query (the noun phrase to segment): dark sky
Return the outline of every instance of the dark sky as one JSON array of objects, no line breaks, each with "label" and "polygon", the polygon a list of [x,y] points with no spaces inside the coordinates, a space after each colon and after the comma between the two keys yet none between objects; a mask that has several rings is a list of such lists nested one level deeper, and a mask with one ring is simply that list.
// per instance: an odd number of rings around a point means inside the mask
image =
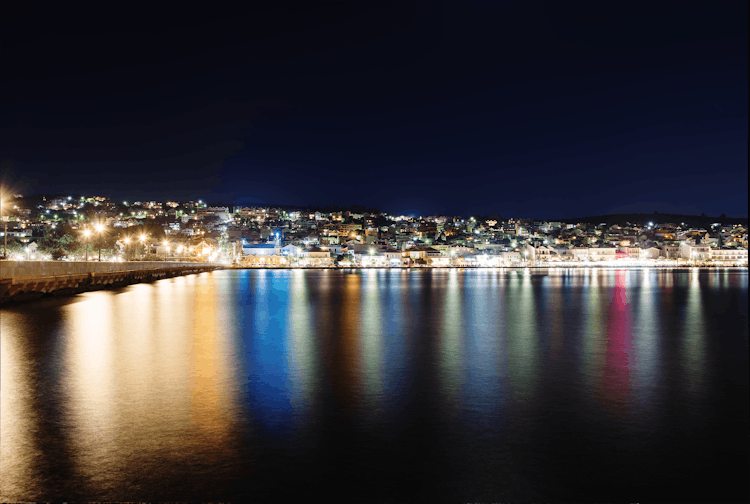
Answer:
[{"label": "dark sky", "polygon": [[443,214],[497,213],[506,217],[558,218],[624,212],[748,215],[748,5],[746,1],[597,2],[302,2],[4,2],[0,5],[1,164],[5,183],[25,192],[101,194],[119,199],[204,199],[222,202],[284,204],[361,204],[396,213]]}]

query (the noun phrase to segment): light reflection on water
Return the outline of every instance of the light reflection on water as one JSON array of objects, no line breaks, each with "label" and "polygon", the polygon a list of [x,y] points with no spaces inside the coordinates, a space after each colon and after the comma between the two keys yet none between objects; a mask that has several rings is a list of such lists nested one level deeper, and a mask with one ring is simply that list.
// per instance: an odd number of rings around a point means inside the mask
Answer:
[{"label": "light reflection on water", "polygon": [[[739,270],[483,270],[373,271],[223,271],[2,308],[0,491],[2,500],[179,500],[295,498],[312,493],[365,500],[493,500],[637,498],[642,495],[716,499],[717,481],[729,500],[747,494],[748,359],[747,272]],[[694,484],[689,493],[681,483],[688,476]]]}]

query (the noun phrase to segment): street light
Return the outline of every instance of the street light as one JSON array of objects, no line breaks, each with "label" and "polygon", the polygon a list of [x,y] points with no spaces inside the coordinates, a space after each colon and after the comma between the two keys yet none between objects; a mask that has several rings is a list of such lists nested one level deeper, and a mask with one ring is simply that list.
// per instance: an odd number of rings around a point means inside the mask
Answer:
[{"label": "street light", "polygon": [[88,261],[88,240],[91,234],[91,230],[87,229],[83,232],[85,239],[85,245],[86,257],[86,261]]},{"label": "street light", "polygon": [[163,245],[165,248],[165,252],[164,259],[166,262],[167,258],[167,253],[169,252],[168,241],[166,240],[163,241]]},{"label": "street light", "polygon": [[99,223],[100,224],[96,224],[95,228],[99,235],[98,240],[98,250],[99,248],[98,255],[98,259],[100,263],[101,261],[101,235],[104,229],[103,225]]},{"label": "street light", "polygon": [[[4,222],[4,239],[3,258],[5,259],[7,256],[7,216],[3,216],[2,218]],[[0,210],[1,212],[4,208],[5,202],[1,200],[0,201]]]},{"label": "street light", "polygon": [[127,260],[128,252],[128,244],[129,246],[131,239],[128,237],[124,239],[125,245],[126,243],[125,251],[126,258]]}]

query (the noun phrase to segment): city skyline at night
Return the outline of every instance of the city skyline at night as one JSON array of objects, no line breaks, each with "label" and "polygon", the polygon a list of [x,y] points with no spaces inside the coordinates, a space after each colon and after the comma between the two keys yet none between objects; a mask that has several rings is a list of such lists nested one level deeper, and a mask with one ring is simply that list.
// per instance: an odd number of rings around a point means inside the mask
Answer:
[{"label": "city skyline at night", "polygon": [[0,5],[0,384],[0,502],[436,502],[750,502],[750,411],[748,185],[749,5],[741,0],[303,0],[245,1],[1,0]]}]

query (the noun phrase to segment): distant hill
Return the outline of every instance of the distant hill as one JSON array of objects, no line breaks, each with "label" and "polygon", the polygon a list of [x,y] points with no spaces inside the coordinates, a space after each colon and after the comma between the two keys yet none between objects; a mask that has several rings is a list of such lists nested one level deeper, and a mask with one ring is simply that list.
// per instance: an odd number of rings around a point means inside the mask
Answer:
[{"label": "distant hill", "polygon": [[551,219],[555,221],[570,223],[589,223],[594,224],[605,223],[609,225],[629,222],[635,224],[644,225],[650,222],[655,224],[668,223],[685,224],[692,227],[706,227],[718,222],[724,225],[741,224],[748,225],[748,218],[739,218],[727,217],[724,215],[718,217],[701,215],[700,216],[657,213],[649,214],[635,214],[617,214],[603,215],[563,219]]}]

